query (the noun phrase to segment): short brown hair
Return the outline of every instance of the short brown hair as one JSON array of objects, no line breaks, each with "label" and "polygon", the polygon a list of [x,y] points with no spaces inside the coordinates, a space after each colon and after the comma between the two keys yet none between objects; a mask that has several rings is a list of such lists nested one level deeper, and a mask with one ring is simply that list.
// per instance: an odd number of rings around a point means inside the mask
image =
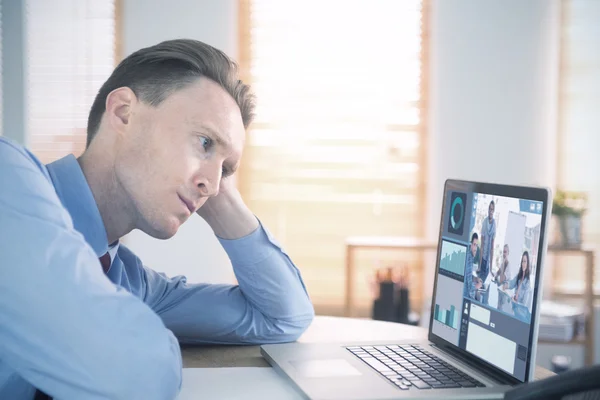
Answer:
[{"label": "short brown hair", "polygon": [[100,89],[91,108],[88,119],[87,134],[87,147],[91,142],[99,128],[101,119],[105,111],[106,99],[109,93],[120,87],[128,87],[143,101],[153,106],[157,106],[175,91],[182,89],[199,78],[206,77],[216,82],[231,95],[240,108],[244,127],[248,127],[254,116],[254,96],[251,92],[249,86],[239,80],[237,64],[221,51],[200,41],[187,39],[176,39],[162,42],[156,45],[139,50],[126,57],[116,68]]}]

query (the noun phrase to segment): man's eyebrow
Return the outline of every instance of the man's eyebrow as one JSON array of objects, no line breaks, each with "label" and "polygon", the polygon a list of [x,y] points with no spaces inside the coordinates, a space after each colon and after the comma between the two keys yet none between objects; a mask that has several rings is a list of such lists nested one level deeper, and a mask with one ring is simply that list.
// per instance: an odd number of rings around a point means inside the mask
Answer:
[{"label": "man's eyebrow", "polygon": [[220,134],[215,130],[207,126],[201,124],[200,129],[206,131],[212,135],[214,140],[221,146],[224,147],[228,147],[229,143],[224,139],[223,138],[221,134]]}]

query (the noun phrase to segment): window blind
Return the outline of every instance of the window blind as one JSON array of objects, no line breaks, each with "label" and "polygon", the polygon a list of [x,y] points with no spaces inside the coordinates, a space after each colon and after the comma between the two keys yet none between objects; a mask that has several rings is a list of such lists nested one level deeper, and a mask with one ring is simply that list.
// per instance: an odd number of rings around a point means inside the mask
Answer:
[{"label": "window blind", "polygon": [[[240,4],[241,22],[240,62],[243,78],[251,84],[257,96],[256,118],[249,131],[239,181],[240,190],[249,206],[282,242],[301,271],[316,307],[342,304],[344,283],[345,238],[354,235],[393,235],[423,237],[423,225],[425,143],[423,110],[425,106],[423,71],[425,67],[424,38],[424,5],[418,0],[360,1],[326,0],[283,1],[275,0],[242,0]],[[374,267],[385,266],[400,261],[415,264],[418,254],[390,255],[381,251],[358,256],[358,300],[367,305],[371,295],[368,283]]]},{"label": "window blind", "polygon": [[[597,175],[600,170],[600,159],[597,154],[600,144],[600,115],[597,108],[600,103],[600,30],[600,2],[593,0],[562,0],[562,23],[559,113],[558,188],[570,191],[582,191],[588,193],[588,208],[583,221],[583,238],[585,242],[598,248],[600,244],[600,180]],[[575,288],[583,289],[583,268],[570,268],[564,273],[565,282]],[[600,268],[596,268],[594,281],[596,292],[600,292]]]},{"label": "window blind", "polygon": [[28,146],[43,162],[47,163],[71,153],[78,156],[85,147],[87,117],[97,91],[114,69],[115,24],[113,0],[26,0],[26,27],[27,55],[26,68],[27,92],[26,141]]}]

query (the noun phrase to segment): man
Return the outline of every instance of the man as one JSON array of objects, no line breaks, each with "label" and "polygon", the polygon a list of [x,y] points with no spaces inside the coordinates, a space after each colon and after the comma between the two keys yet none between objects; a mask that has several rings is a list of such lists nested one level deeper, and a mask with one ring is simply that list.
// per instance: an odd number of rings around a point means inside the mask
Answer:
[{"label": "man", "polygon": [[465,272],[464,270],[465,281],[463,291],[463,296],[472,299],[476,299],[476,290],[482,288],[482,283],[480,279],[473,276],[474,267],[474,263],[476,259],[476,255],[478,250],[478,235],[475,231],[471,237],[471,243],[469,247],[469,251],[467,251]]},{"label": "man", "polygon": [[482,249],[480,259],[478,274],[479,278],[483,281],[485,281],[490,270],[490,263],[493,262],[494,244],[496,229],[495,219],[493,218],[495,209],[495,204],[493,200],[489,203],[488,212],[488,217],[483,220],[481,231],[481,245]]},{"label": "man", "polygon": [[509,261],[508,258],[510,252],[508,244],[505,244],[503,248],[502,260],[501,265],[495,275],[492,271],[491,273],[495,281],[498,285],[502,285],[502,284],[510,279]]},{"label": "man", "polygon": [[[248,87],[238,80],[235,65],[221,52],[199,41],[174,40],[141,50],[123,60],[99,91],[89,114],[87,149],[78,160],[71,155],[44,167],[30,152],[5,140],[0,140],[0,384],[0,399],[32,399],[37,392],[61,399],[173,399],[181,385],[181,359],[179,343],[270,343],[296,340],[312,321],[314,311],[297,267],[247,207],[230,179],[240,162],[247,127],[252,120],[253,100]],[[170,238],[195,211],[209,223],[232,262],[239,285],[187,284],[184,277],[169,278],[148,268],[118,240],[135,228],[157,238]],[[198,260],[199,267],[211,267]]]},{"label": "man", "polygon": [[[510,252],[509,245],[505,244],[503,248],[503,256],[501,265],[498,270],[496,274],[492,273],[493,278],[498,286],[502,286],[506,282],[510,281],[511,277],[508,257]],[[510,303],[510,298],[503,293],[499,292],[499,296],[498,301],[497,308],[501,310]]]}]

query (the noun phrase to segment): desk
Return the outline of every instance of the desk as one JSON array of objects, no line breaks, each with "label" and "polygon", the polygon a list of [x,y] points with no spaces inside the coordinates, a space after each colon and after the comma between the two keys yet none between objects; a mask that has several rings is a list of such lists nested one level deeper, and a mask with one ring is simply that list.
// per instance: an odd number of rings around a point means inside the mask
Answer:
[{"label": "desk", "polygon": [[[427,331],[423,328],[395,323],[362,319],[341,318],[335,317],[317,316],[310,327],[298,341],[304,343],[333,343],[343,341],[360,341],[371,340],[376,341],[413,340],[423,340],[427,335]],[[261,357],[259,346],[187,346],[182,346],[182,351],[184,367],[191,368],[240,367],[269,367],[269,364]],[[551,371],[538,366],[536,370],[536,380],[553,375]]]}]

